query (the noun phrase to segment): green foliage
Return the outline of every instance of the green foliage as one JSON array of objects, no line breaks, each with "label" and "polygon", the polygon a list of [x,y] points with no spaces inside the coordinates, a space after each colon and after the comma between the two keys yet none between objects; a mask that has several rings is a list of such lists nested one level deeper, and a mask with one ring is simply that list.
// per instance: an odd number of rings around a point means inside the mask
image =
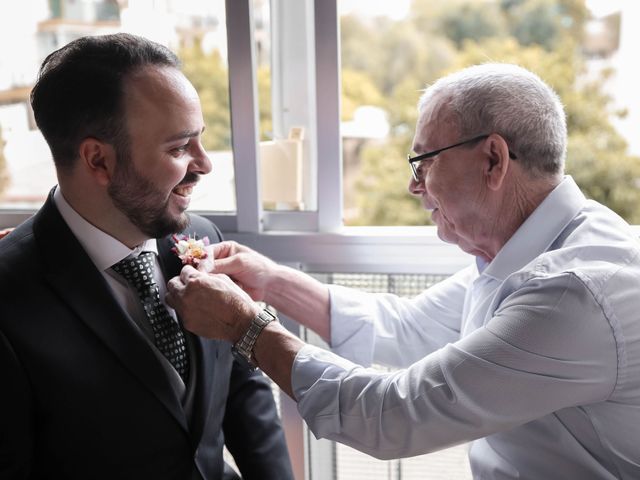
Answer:
[{"label": "green foliage", "polygon": [[417,199],[409,195],[407,190],[410,176],[410,170],[406,160],[406,155],[398,156],[399,151],[406,152],[410,150],[408,142],[403,142],[397,136],[395,140],[383,145],[369,145],[363,148],[361,155],[362,171],[355,185],[359,193],[366,192],[366,195],[361,194],[357,196],[357,207],[360,215],[350,220],[349,225],[372,225],[371,219],[375,219],[377,225],[426,225],[431,223],[428,217]]},{"label": "green foliage", "polygon": [[228,70],[221,57],[219,51],[215,50],[209,53],[204,52],[198,42],[189,47],[181,49],[179,55],[183,64],[183,72],[199,93],[206,127],[203,137],[203,147],[208,150],[227,150],[231,148],[230,110],[229,99]]},{"label": "green foliage", "polygon": [[561,6],[556,0],[531,0],[522,3],[509,11],[508,17],[512,26],[511,33],[518,41],[523,46],[537,45],[549,50],[557,43],[564,33],[563,23],[565,20],[563,15],[561,15]]},{"label": "green foliage", "polygon": [[[203,137],[203,144],[206,150],[231,150],[231,137],[228,68],[217,49],[208,53],[204,52],[199,42],[195,42],[192,46],[182,48],[179,53],[183,66],[182,71],[198,91],[201,101],[206,128]],[[270,72],[268,68],[262,67],[257,71],[260,131],[262,140],[272,138],[271,90],[270,83]]]},{"label": "green foliage", "polygon": [[640,197],[640,158],[621,154],[626,148],[626,142],[618,135],[609,133],[593,138],[591,133],[579,133],[571,136],[569,142],[567,168],[587,196],[607,205],[632,224],[640,224],[640,212],[638,208]]},{"label": "green foliage", "polygon": [[425,78],[436,74],[455,56],[455,48],[450,40],[439,35],[420,30],[414,23],[392,21],[382,18],[367,22],[347,15],[341,19],[341,50],[343,70],[357,71],[368,77],[382,96],[389,97],[400,84],[410,78],[417,85],[424,86]]},{"label": "green foliage", "polygon": [[363,105],[369,105],[382,107],[384,104],[384,100],[378,89],[370,78],[366,74],[356,70],[345,68],[341,71],[342,81],[342,111],[341,115],[344,120],[352,119],[356,108]]},{"label": "green foliage", "polygon": [[257,75],[259,117],[260,131],[260,140],[272,140],[273,138],[272,114],[271,83],[271,73],[269,68],[263,66],[258,68]]},{"label": "green foliage", "polygon": [[501,11],[506,19],[509,26],[511,35],[518,39],[522,45],[528,45],[537,44],[549,49],[564,37],[570,37],[579,44],[583,35],[584,25],[588,17],[588,11],[584,0],[501,0]]},{"label": "green foliage", "polygon": [[449,11],[444,14],[442,18],[442,24],[440,31],[454,42],[459,49],[465,40],[479,40],[486,38],[506,35],[507,31],[506,19],[496,3],[488,4],[473,2],[475,3],[464,3],[460,8]]},{"label": "green foliage", "polygon": [[492,51],[495,61],[516,62],[538,74],[558,92],[565,107],[569,135],[566,171],[573,176],[587,196],[607,205],[631,223],[638,223],[640,219],[636,207],[640,202],[640,159],[626,154],[627,144],[611,124],[611,119],[621,114],[611,111],[611,98],[603,92],[602,86],[610,72],[605,71],[601,77],[588,80],[577,80],[585,77],[585,68],[582,58],[575,55],[576,47],[571,38],[566,38],[556,49],[549,51],[537,45],[522,47],[513,39],[509,42],[490,40],[485,44],[466,44],[459,58],[460,63],[456,67],[461,67],[482,61],[483,52]]},{"label": "green foliage", "polygon": [[[613,126],[612,120],[625,113],[613,110],[611,99],[604,93],[603,85],[611,71],[596,78],[586,76],[584,62],[579,47],[588,13],[583,0],[414,0],[411,11],[406,19],[397,21],[381,18],[366,20],[353,16],[341,17],[342,97],[342,120],[350,120],[359,105],[374,105],[386,110],[391,128],[390,139],[385,143],[370,141],[348,146],[357,156],[357,162],[345,162],[345,183],[346,223],[352,225],[424,225],[430,217],[407,191],[410,172],[405,155],[410,151],[417,114],[416,103],[423,89],[442,75],[472,64],[494,61],[517,63],[537,73],[557,91],[565,106],[569,130],[567,168],[587,195],[607,205],[632,223],[640,223],[640,160],[627,154],[627,144]],[[197,43],[180,51],[186,74],[200,94],[206,126],[203,142],[208,150],[222,150],[231,148],[228,72],[226,63],[217,50],[206,54]],[[258,69],[258,90],[261,140],[272,137],[270,70],[266,66]],[[6,182],[4,160],[0,146],[0,193]]]},{"label": "green foliage", "polygon": [[[358,70],[359,78],[343,76],[343,103],[350,108],[342,112],[345,118],[367,98],[377,99],[375,88],[384,100],[381,105],[389,112],[392,135],[385,145],[373,143],[360,147],[360,172],[353,184],[355,188],[354,203],[348,211],[358,212],[344,220],[349,225],[422,225],[429,216],[406,191],[410,173],[406,161],[417,115],[416,106],[420,90],[443,74],[474,64],[490,61],[517,63],[537,73],[557,91],[565,106],[569,132],[567,172],[574,177],[587,196],[609,206],[631,223],[640,223],[640,158],[628,155],[626,142],[614,128],[611,120],[625,113],[612,110],[612,100],[604,92],[603,86],[610,71],[597,78],[587,77],[579,47],[588,13],[583,0],[503,0],[496,2],[461,0],[414,0],[411,12],[407,19],[395,22],[379,20],[368,23],[349,16],[342,19],[343,71]],[[367,96],[361,95],[357,85],[366,85]]]}]

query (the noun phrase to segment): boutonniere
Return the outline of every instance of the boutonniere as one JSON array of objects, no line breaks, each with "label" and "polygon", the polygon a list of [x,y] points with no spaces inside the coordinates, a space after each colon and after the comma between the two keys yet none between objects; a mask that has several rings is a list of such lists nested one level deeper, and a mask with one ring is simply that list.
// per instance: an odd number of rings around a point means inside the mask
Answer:
[{"label": "boutonniere", "polygon": [[200,270],[209,271],[213,270],[213,248],[207,236],[200,239],[191,236],[174,234],[172,238],[174,241],[174,246],[171,250],[179,257],[183,265],[190,265]]}]

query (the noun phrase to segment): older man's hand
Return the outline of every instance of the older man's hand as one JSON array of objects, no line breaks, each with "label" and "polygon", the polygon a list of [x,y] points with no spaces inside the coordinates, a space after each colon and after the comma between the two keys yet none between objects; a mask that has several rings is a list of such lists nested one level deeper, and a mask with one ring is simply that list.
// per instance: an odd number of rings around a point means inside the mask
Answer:
[{"label": "older man's hand", "polygon": [[197,270],[187,264],[182,270],[180,276],[172,278],[168,283],[167,303],[177,311],[181,318],[186,329],[196,334],[205,337],[226,340],[232,343],[237,342],[248,329],[253,318],[260,312],[261,308],[237,285],[226,274],[208,274]]},{"label": "older man's hand", "polygon": [[13,231],[13,228],[9,228],[5,229],[0,229],[0,239],[1,239],[7,235],[12,231]]},{"label": "older man's hand", "polygon": [[214,272],[229,275],[236,282],[256,301],[264,301],[269,286],[269,282],[277,270],[281,267],[268,258],[245,246],[233,241],[225,241],[214,245]]}]

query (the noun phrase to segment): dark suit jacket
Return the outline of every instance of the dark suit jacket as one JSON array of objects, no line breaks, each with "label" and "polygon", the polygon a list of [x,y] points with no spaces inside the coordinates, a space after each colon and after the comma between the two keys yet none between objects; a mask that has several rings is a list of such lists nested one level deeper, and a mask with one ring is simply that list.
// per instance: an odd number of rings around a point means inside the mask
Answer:
[{"label": "dark suit jacket", "polygon": [[[107,284],[63,220],[50,197],[39,212],[0,242],[0,479],[32,479],[185,480],[196,478],[215,480],[228,477],[224,474],[223,443],[231,451],[245,479],[293,479],[285,443],[269,384],[263,375],[249,372],[232,360],[229,343],[202,339],[188,333],[192,364],[196,367],[189,412],[185,410],[166,373],[141,330],[129,318],[114,299]],[[180,272],[180,260],[170,251],[171,239],[158,240],[160,260],[167,280]],[[214,242],[222,239],[216,227],[201,217],[193,217],[189,230]]]}]

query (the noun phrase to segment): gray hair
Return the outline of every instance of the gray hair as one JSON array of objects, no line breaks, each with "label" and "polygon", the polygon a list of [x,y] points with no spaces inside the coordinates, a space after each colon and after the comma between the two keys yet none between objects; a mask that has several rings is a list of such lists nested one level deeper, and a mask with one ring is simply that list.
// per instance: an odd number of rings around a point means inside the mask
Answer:
[{"label": "gray hair", "polygon": [[440,79],[425,90],[419,101],[419,111],[432,100],[446,107],[446,111],[452,113],[462,139],[481,134],[497,133],[502,136],[523,167],[532,174],[558,174],[563,172],[566,152],[567,130],[564,110],[557,94],[535,74],[517,65],[494,63],[470,66]]}]

